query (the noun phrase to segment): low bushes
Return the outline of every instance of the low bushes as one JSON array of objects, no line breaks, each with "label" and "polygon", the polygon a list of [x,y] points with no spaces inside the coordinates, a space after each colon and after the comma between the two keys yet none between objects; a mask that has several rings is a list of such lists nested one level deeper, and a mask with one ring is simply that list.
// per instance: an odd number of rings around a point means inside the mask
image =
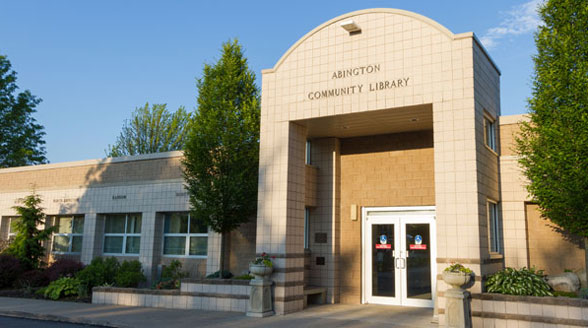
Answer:
[{"label": "low bushes", "polygon": [[121,287],[136,288],[141,282],[145,282],[146,278],[142,272],[142,268],[140,262],[136,260],[132,261],[126,261],[121,264],[119,269],[115,277],[115,286]]},{"label": "low bushes", "polygon": [[58,299],[62,297],[80,296],[84,297],[90,294],[94,286],[138,287],[140,283],[146,281],[140,262],[136,260],[126,261],[120,264],[115,257],[93,259],[90,265],[84,267],[82,263],[73,260],[61,259],[55,262],[46,269],[39,269],[24,271],[21,262],[14,256],[3,254],[0,258],[0,288],[16,287],[28,290],[27,295],[40,287],[46,287],[40,289],[37,294],[52,299]]},{"label": "low bushes", "polygon": [[25,272],[18,278],[16,283],[16,287],[23,288],[33,288],[47,286],[51,282],[48,278],[45,271],[39,270],[31,270]]},{"label": "low bushes", "polygon": [[49,282],[57,280],[63,277],[73,277],[78,272],[82,270],[84,266],[81,262],[73,260],[67,259],[59,259],[50,266],[45,270],[45,274]]},{"label": "low bushes", "polygon": [[79,279],[75,278],[67,277],[63,277],[50,283],[49,286],[41,289],[36,293],[41,294],[45,297],[53,300],[57,300],[63,297],[75,296],[79,295],[80,291],[81,284]]},{"label": "low bushes", "polygon": [[0,288],[4,288],[13,286],[17,279],[24,271],[23,267],[19,260],[15,256],[9,255],[4,254],[0,256]]},{"label": "low bushes", "polygon": [[91,264],[87,266],[76,274],[76,278],[80,281],[80,295],[89,295],[93,287],[100,286],[137,287],[142,282],[147,281],[143,273],[140,262],[136,260],[123,262],[121,266],[115,257],[105,259],[101,258],[96,258],[92,260]]},{"label": "low bushes", "polygon": [[525,268],[519,269],[507,268],[490,275],[485,285],[488,293],[496,293],[512,295],[537,296],[554,296],[549,285],[547,283],[544,278],[543,271],[532,268]]},{"label": "low bushes", "polygon": [[224,270],[222,271],[222,275],[220,271],[217,271],[206,276],[206,278],[211,279],[219,279],[217,278],[224,279],[229,279],[233,277],[233,275],[230,271]]},{"label": "low bushes", "polygon": [[182,263],[178,260],[174,260],[164,268],[161,275],[161,279],[155,284],[155,289],[180,289],[180,280],[189,276],[189,273],[182,271]]},{"label": "low bushes", "polygon": [[100,257],[97,257],[92,260],[91,264],[87,266],[82,270],[78,272],[76,276],[80,281],[81,287],[84,295],[90,294],[93,287],[107,285],[114,285],[114,280],[120,266],[117,260],[113,257],[104,259]]}]

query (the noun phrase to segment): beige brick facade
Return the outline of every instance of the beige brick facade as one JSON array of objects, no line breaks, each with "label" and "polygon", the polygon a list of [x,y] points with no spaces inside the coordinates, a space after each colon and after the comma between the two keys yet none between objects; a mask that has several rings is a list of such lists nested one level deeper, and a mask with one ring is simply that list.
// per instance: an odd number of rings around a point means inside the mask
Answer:
[{"label": "beige brick facade", "polygon": [[[500,113],[499,100],[499,72],[472,33],[455,35],[440,25],[422,16],[399,10],[375,9],[350,13],[336,18],[314,29],[295,44],[272,69],[263,71],[261,149],[257,249],[277,254],[291,260],[277,263],[282,271],[302,271],[303,253],[301,233],[303,225],[304,189],[304,140],[320,137],[345,138],[431,129],[434,133],[432,140],[432,162],[415,164],[418,169],[433,169],[434,189],[430,184],[422,186],[435,195],[402,195],[414,205],[433,201],[436,209],[438,269],[442,269],[456,259],[469,264],[479,273],[490,258],[487,246],[486,198],[498,199],[498,157],[484,147],[484,115],[489,113],[495,120]],[[336,163],[325,168],[318,164],[320,186],[322,176],[331,176],[328,200],[322,201],[323,193],[319,192],[318,207],[324,210],[324,203],[333,208],[319,220],[324,224],[325,217],[331,217],[329,242],[334,254],[342,254],[347,240],[342,238],[344,229],[335,227],[346,216],[336,211],[337,196],[350,192],[341,183],[345,174],[342,162],[339,171]],[[301,288],[285,288],[276,297],[276,308],[279,314],[301,310]],[[294,273],[274,276],[279,284],[294,285],[303,280]],[[351,35],[340,26],[340,22],[351,20],[361,28],[361,33]],[[319,271],[340,272],[345,262],[342,255],[338,261],[335,256],[330,268],[323,268]],[[321,281],[321,285],[336,289],[342,282],[327,275]],[[359,71],[352,70],[359,67],[366,67]],[[478,282],[475,289],[482,290]]]},{"label": "beige brick facade", "polygon": [[[500,72],[473,33],[454,34],[429,18],[401,10],[371,9],[346,14],[322,24],[297,41],[271,69],[262,71],[262,100],[258,203],[257,217],[231,234],[228,250],[229,269],[236,274],[246,273],[248,263],[256,253],[268,252],[274,257],[273,296],[276,313],[282,314],[303,310],[304,287],[325,287],[328,303],[359,303],[364,301],[366,274],[364,268],[365,209],[426,207],[436,237],[431,239],[431,279],[439,282],[429,295],[436,308],[444,309],[443,291],[447,288],[438,274],[453,261],[463,263],[477,274],[472,290],[482,293],[484,277],[506,266],[519,267],[534,265],[552,272],[580,267],[582,250],[547,228],[529,199],[513,145],[522,115],[500,117]],[[157,268],[177,258],[163,255],[163,224],[166,213],[189,211],[188,196],[183,187],[180,151],[127,158],[77,162],[0,170],[0,239],[8,238],[7,226],[15,200],[28,194],[32,187],[43,197],[47,215],[75,214],[84,215],[83,245],[78,257],[87,263],[104,252],[104,216],[113,213],[142,213],[140,252],[130,257],[140,260],[149,276],[157,274]],[[179,257],[196,277],[219,269],[220,236],[209,230],[207,255],[199,258]],[[351,34],[341,27],[341,23],[357,25],[362,30]],[[492,233],[491,208],[496,210],[497,232]],[[555,244],[564,251],[548,253]],[[310,145],[309,158],[306,153],[307,141]],[[495,244],[490,237],[497,233]]]},{"label": "beige brick facade", "polygon": [[22,198],[34,191],[43,199],[42,205],[45,214],[51,217],[59,216],[76,215],[83,217],[83,238],[80,252],[67,253],[52,253],[51,242],[46,243],[50,258],[65,257],[80,260],[87,264],[95,257],[104,255],[104,233],[105,217],[110,214],[140,214],[142,219],[139,252],[125,255],[120,254],[108,255],[117,257],[120,261],[137,259],[142,262],[145,273],[150,279],[158,274],[158,268],[176,258],[184,262],[184,267],[195,277],[201,277],[207,273],[218,270],[218,247],[219,239],[215,233],[209,231],[208,246],[208,256],[198,258],[192,257],[174,257],[163,255],[163,236],[164,214],[174,212],[185,212],[189,211],[188,196],[184,188],[180,164],[182,153],[178,152],[165,153],[99,160],[95,160],[4,169],[0,170],[0,235],[0,239],[8,239],[8,230],[9,218],[16,215],[12,207]]},{"label": "beige brick facade", "polygon": [[346,241],[340,245],[340,286],[342,303],[361,303],[361,220],[352,221],[350,211],[353,203],[358,207],[395,206],[430,206],[435,204],[433,137],[432,131],[420,131],[370,137],[360,137],[341,140],[341,240]]}]

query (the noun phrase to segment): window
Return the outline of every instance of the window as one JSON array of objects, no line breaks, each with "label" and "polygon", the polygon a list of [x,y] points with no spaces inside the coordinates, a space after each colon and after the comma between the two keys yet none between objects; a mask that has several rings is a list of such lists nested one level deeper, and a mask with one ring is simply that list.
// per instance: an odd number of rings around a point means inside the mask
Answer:
[{"label": "window", "polygon": [[484,121],[485,144],[491,149],[496,152],[496,126],[495,121],[491,120],[487,117],[485,115],[484,120]]},{"label": "window", "polygon": [[16,232],[14,224],[19,220],[19,217],[9,217],[8,220],[8,239],[11,243],[13,241],[16,236]]},{"label": "window", "polygon": [[207,257],[208,230],[207,226],[200,220],[194,218],[188,213],[169,213],[165,215],[164,230],[164,239],[163,254],[171,256]]},{"label": "window", "polygon": [[489,239],[489,245],[491,253],[500,253],[501,251],[500,241],[501,235],[501,227],[500,223],[499,218],[498,204],[492,201],[488,201],[487,204],[488,217]]},{"label": "window", "polygon": [[304,248],[307,249],[309,248],[309,208],[305,208],[304,225]]},{"label": "window", "polygon": [[105,216],[104,248],[103,250],[104,254],[139,254],[140,246],[140,239],[142,219],[140,214],[112,214]]},{"label": "window", "polygon": [[305,164],[310,165],[311,163],[311,141],[307,140],[306,142],[305,157]]},{"label": "window", "polygon": [[53,253],[81,253],[82,244],[84,219],[83,216],[59,216],[54,218],[54,225],[57,229],[53,236],[52,249]]}]

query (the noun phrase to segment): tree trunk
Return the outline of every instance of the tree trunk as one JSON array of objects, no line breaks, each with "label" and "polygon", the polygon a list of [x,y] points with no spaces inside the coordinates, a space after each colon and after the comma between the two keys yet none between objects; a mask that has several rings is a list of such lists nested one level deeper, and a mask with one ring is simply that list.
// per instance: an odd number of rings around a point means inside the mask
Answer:
[{"label": "tree trunk", "polygon": [[227,250],[227,246],[229,235],[229,233],[225,232],[221,233],[221,244],[219,264],[219,276],[221,279],[224,278],[223,274],[225,270],[229,269],[228,268],[227,262],[227,258],[225,254]]},{"label": "tree trunk", "polygon": [[588,279],[588,237],[586,237],[584,238],[585,256],[585,263],[584,267],[586,276]]}]

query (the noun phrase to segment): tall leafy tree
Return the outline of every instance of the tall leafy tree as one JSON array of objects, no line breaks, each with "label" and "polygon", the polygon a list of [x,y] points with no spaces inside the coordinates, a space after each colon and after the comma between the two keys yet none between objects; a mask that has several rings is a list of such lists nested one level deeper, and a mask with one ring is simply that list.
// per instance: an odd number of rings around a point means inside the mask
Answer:
[{"label": "tall leafy tree", "polygon": [[43,136],[45,135],[43,126],[37,123],[33,115],[36,111],[36,107],[42,100],[31,94],[29,90],[17,93],[16,73],[12,68],[10,62],[5,55],[0,55],[0,168],[30,165],[46,163],[45,152]]},{"label": "tall leafy tree", "polygon": [[50,239],[56,227],[40,229],[45,223],[45,215],[40,205],[42,201],[40,197],[34,193],[22,199],[22,206],[17,206],[13,207],[19,216],[19,219],[13,222],[13,227],[16,234],[13,242],[3,251],[16,257],[29,269],[35,269],[39,267],[43,264],[42,260],[45,254],[45,249],[42,244],[42,242]]},{"label": "tall leafy tree", "polygon": [[114,157],[180,150],[184,147],[187,135],[187,126],[191,116],[182,106],[175,113],[170,113],[167,109],[165,104],[153,104],[150,108],[148,102],[142,107],[136,108],[132,115],[131,119],[124,122],[121,132],[113,146],[109,145],[106,151],[107,156]]},{"label": "tall leafy tree", "polygon": [[185,158],[183,162],[185,179],[190,197],[191,208],[195,218],[201,219],[216,232],[222,234],[221,265],[221,272],[226,268],[224,255],[229,233],[241,224],[250,220],[256,214],[259,152],[260,101],[258,88],[255,84],[255,75],[249,68],[237,39],[223,44],[221,58],[213,65],[204,65],[202,78],[197,80],[198,96],[198,110],[193,120],[185,150]]},{"label": "tall leafy tree", "polygon": [[588,65],[588,2],[573,0],[548,0],[539,10],[543,22],[535,36],[537,54],[534,58],[535,72],[533,82],[533,94],[529,102],[530,122],[522,124],[522,132],[517,141],[520,155],[520,162],[529,181],[528,190],[538,204],[544,218],[550,220],[568,232],[584,238],[586,249],[586,265],[588,266]]}]

